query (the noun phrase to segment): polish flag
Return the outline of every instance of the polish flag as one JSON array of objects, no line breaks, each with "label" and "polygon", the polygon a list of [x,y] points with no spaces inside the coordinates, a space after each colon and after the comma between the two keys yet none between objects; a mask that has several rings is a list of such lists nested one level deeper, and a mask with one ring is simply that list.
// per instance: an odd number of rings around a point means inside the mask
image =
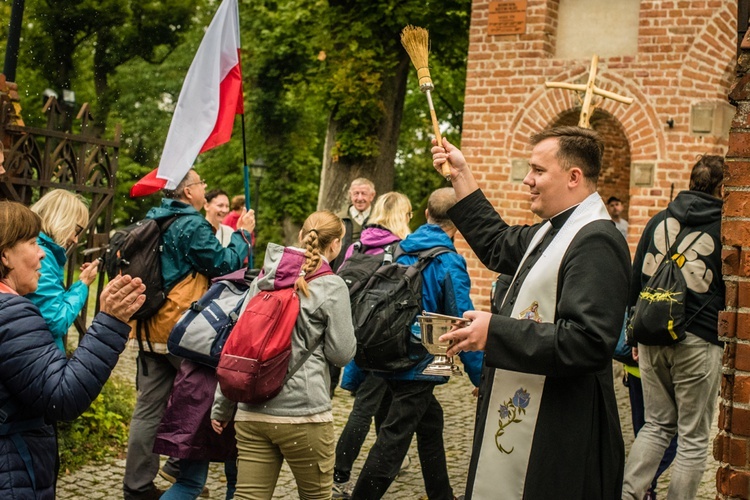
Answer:
[{"label": "polish flag", "polygon": [[235,115],[244,113],[242,90],[242,82],[239,53],[240,44],[238,0],[223,0],[208,28],[185,78],[172,119],[158,169],[153,171],[137,182],[130,191],[130,197],[146,196],[164,188],[174,189],[191,168],[198,154],[230,141]]}]

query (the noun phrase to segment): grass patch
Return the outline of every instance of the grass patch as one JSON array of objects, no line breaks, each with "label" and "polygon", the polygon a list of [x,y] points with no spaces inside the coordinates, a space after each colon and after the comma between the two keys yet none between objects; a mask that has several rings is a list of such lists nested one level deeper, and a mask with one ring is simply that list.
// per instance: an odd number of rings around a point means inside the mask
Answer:
[{"label": "grass patch", "polygon": [[59,422],[58,433],[61,472],[70,473],[91,461],[122,455],[127,445],[129,423],[135,404],[135,392],[130,384],[113,375],[105,384],[101,393],[86,412],[72,422]]}]

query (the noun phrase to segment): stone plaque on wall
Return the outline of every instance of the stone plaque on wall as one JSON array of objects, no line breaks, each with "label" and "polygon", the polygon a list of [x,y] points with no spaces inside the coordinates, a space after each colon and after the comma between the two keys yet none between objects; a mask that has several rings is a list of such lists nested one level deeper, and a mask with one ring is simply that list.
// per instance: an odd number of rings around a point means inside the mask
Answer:
[{"label": "stone plaque on wall", "polygon": [[631,182],[633,187],[649,187],[653,186],[655,164],[651,163],[632,163],[631,170]]},{"label": "stone plaque on wall", "polygon": [[523,181],[529,170],[529,161],[526,159],[511,159],[511,180],[516,182]]},{"label": "stone plaque on wall", "polygon": [[623,0],[613,1],[591,0],[559,0],[558,11],[558,21],[556,45],[556,57],[566,59],[583,59],[590,60],[592,54],[597,54],[602,59],[610,57],[635,56],[638,50],[638,36],[641,0]]},{"label": "stone plaque on wall", "polygon": [[499,35],[522,34],[526,33],[526,14],[527,0],[494,0],[489,3],[488,35]]}]

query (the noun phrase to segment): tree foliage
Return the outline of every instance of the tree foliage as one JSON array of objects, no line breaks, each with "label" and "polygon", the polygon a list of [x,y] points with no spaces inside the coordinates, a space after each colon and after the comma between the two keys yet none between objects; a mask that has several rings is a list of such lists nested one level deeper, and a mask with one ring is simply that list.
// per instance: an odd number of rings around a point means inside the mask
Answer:
[{"label": "tree foliage", "polygon": [[[259,245],[271,240],[291,242],[304,218],[330,193],[320,183],[323,157],[329,157],[345,166],[341,183],[346,184],[353,173],[369,168],[384,172],[382,190],[395,188],[406,193],[418,208],[432,189],[444,183],[432,169],[429,151],[431,130],[426,100],[417,87],[415,72],[400,45],[399,32],[408,23],[429,28],[431,43],[430,66],[436,89],[433,95],[444,132],[455,142],[461,127],[470,0],[423,1],[399,0],[240,0],[247,162],[262,158],[268,168],[260,184]],[[208,24],[220,2],[216,0],[173,0],[136,2],[132,0],[28,0],[18,77],[21,89],[28,96],[40,95],[44,86],[75,89],[80,102],[93,102],[95,115],[112,131],[116,122],[123,125],[123,142],[119,157],[117,225],[143,216],[159,199],[128,200],[126,193],[135,181],[157,165],[182,82]],[[243,147],[239,116],[231,142],[200,155],[195,166],[212,187],[221,187],[232,195],[242,192]]]}]

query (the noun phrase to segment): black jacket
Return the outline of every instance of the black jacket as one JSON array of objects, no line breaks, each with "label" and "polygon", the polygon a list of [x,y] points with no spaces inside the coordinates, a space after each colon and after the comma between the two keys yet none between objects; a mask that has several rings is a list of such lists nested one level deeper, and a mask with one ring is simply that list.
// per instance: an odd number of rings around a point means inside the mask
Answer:
[{"label": "black jacket", "polygon": [[628,302],[631,307],[635,305],[639,294],[665,254],[664,223],[665,218],[670,218],[667,222],[669,244],[674,243],[676,236],[686,227],[692,228],[683,238],[677,249],[682,252],[703,231],[707,232],[685,253],[686,260],[682,270],[687,282],[688,290],[685,301],[686,319],[690,319],[706,302],[707,304],[687,327],[687,331],[715,345],[724,345],[718,339],[717,327],[719,310],[724,307],[725,287],[722,277],[720,228],[722,200],[713,196],[697,191],[681,191],[669,205],[667,209],[654,216],[647,224],[637,248],[633,265],[633,277]]},{"label": "black jacket", "polygon": [[[130,326],[104,313],[99,313],[70,359],[57,347],[37,307],[26,298],[8,294],[0,294],[0,394],[0,407],[10,400],[15,407],[5,424],[10,430],[0,434],[0,499],[53,499],[55,495],[57,448],[55,432],[51,424],[59,420],[72,420],[84,412],[98,395],[123,351]],[[36,422],[30,429],[20,434],[29,450],[35,475],[36,487],[35,493],[24,462],[11,435],[23,422]]]},{"label": "black jacket", "polygon": [[[471,494],[485,421],[489,412],[497,412],[497,408],[488,408],[495,368],[546,375],[543,395],[530,455],[524,494],[526,500],[555,498],[612,500],[620,498],[624,463],[624,449],[614,391],[611,360],[622,324],[631,272],[629,252],[625,240],[610,220],[597,220],[583,227],[575,236],[562,259],[558,275],[556,316],[553,323],[522,321],[508,317],[521,285],[539,252],[532,252],[519,276],[510,286],[509,294],[499,313],[491,317],[485,350],[485,367],[479,393],[473,452],[467,485],[467,500]],[[530,226],[510,226],[502,220],[481,192],[477,190],[457,203],[449,212],[450,217],[479,258],[490,270],[513,276],[520,265],[524,254],[541,223]],[[560,228],[570,213],[552,218],[552,228],[540,246]]]}]

